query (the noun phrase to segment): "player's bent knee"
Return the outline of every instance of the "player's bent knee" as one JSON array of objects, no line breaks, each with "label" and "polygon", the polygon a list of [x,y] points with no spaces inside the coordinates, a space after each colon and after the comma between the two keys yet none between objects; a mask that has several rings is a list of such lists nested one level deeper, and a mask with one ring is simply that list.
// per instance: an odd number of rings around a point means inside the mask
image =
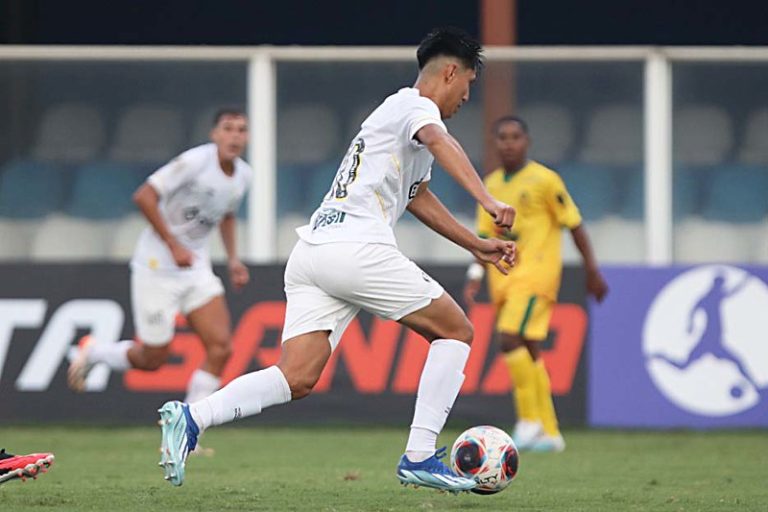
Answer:
[{"label": "player's bent knee", "polygon": [[221,341],[210,345],[207,348],[207,355],[210,362],[220,365],[225,365],[231,356],[233,351],[228,338],[226,338]]},{"label": "player's bent knee", "polygon": [[500,347],[501,351],[505,353],[513,351],[520,347],[525,346],[524,340],[518,334],[502,333],[499,338]]},{"label": "player's bent knee", "polygon": [[472,324],[467,320],[461,326],[455,329],[455,333],[451,338],[464,343],[471,345],[474,337],[474,328]]},{"label": "player's bent knee", "polygon": [[282,369],[282,370],[291,392],[291,396],[293,400],[304,398],[310,394],[319,379],[319,376],[308,375],[303,373],[296,373]]},{"label": "player's bent knee", "polygon": [[149,371],[153,371],[157,370],[166,363],[168,358],[167,354],[152,354],[146,356],[143,360],[143,365],[138,369]]},{"label": "player's bent knee", "polygon": [[301,399],[310,395],[317,381],[316,379],[301,378],[294,380],[288,380],[290,391],[291,389],[291,396],[293,400]]}]

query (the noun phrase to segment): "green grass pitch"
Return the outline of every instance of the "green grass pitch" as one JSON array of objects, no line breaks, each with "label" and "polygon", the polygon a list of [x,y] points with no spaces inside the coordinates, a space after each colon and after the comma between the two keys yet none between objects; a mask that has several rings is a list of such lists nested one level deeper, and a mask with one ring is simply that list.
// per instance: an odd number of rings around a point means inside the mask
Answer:
[{"label": "green grass pitch", "polygon": [[[442,510],[483,511],[768,511],[768,435],[765,431],[685,432],[565,431],[568,448],[563,454],[522,454],[519,476],[507,490],[494,496],[446,495],[427,489],[402,488],[394,476],[394,467],[404,447],[407,429],[362,428],[270,428],[252,426],[214,429],[204,435],[203,444],[216,450],[213,458],[192,457],[188,463],[186,484],[177,489],[164,482],[158,460],[159,428],[0,427],[0,446],[12,452],[55,451],[55,467],[36,481],[14,481],[0,486],[0,511],[54,510],[59,511],[179,510],[360,511],[419,511]],[[441,443],[450,445],[458,432],[452,429],[441,434]]]}]

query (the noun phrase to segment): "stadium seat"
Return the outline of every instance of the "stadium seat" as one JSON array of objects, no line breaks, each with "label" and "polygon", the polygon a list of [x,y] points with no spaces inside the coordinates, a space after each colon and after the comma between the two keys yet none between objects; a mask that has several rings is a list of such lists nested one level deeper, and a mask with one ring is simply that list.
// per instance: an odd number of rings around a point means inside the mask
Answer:
[{"label": "stadium seat", "polygon": [[[673,179],[673,202],[672,206],[674,218],[681,218],[696,212],[699,207],[699,192],[702,176],[707,175],[700,171],[693,171],[688,168],[679,168],[674,170]],[[622,198],[619,203],[619,213],[622,217],[633,220],[640,220],[644,218],[645,188],[644,182],[645,178],[643,171],[639,168],[634,172],[622,175],[625,179],[624,183],[619,183],[622,193]]]},{"label": "stadium seat", "polygon": [[[278,112],[278,135],[277,139],[278,171],[277,179],[278,191],[278,213],[291,212],[309,213],[316,208],[318,201],[327,191],[330,186],[331,180],[343,156],[338,137],[339,125],[336,115],[331,109],[319,104],[304,104],[285,108]],[[328,168],[334,169],[328,174]]]},{"label": "stadium seat", "polygon": [[518,113],[528,124],[531,138],[531,148],[530,153],[531,157],[549,166],[557,166],[566,160],[573,141],[573,123],[571,114],[562,106],[550,103],[536,103],[521,106]]},{"label": "stadium seat", "polygon": [[[459,246],[440,235],[419,222],[415,222],[414,231],[417,235],[419,229],[423,240],[422,244],[426,249],[424,253],[419,256],[419,261],[432,263],[445,264],[453,263],[458,264],[469,264],[473,259],[472,255],[465,249]],[[473,232],[475,231],[474,223],[474,218],[466,215],[455,215],[458,221]]]},{"label": "stadium seat", "polygon": [[756,223],[745,223],[739,224],[706,220],[701,217],[695,216],[684,220],[676,224],[674,230],[674,248],[675,260],[681,263],[692,263],[725,262],[743,263],[755,260],[761,241],[761,230],[765,230],[764,225]]},{"label": "stadium seat", "polygon": [[81,103],[63,103],[48,109],[43,115],[38,128],[36,138],[31,151],[32,158],[36,160],[56,162],[60,164],[80,164],[94,158],[102,148],[105,137],[105,127],[101,114],[95,106]]},{"label": "stadium seat", "polygon": [[346,135],[344,140],[348,144],[356,134],[360,131],[362,122],[380,105],[375,102],[369,102],[360,105],[353,109],[347,119],[346,124]]},{"label": "stadium seat", "polygon": [[113,221],[80,220],[64,215],[54,215],[47,218],[36,232],[32,242],[30,258],[36,261],[64,261],[103,260],[108,257],[112,235],[117,224]]},{"label": "stadium seat", "polygon": [[277,135],[277,154],[280,165],[299,165],[317,164],[334,158],[339,150],[340,142],[338,136],[340,127],[335,113],[326,106],[319,104],[304,104],[284,108],[278,112]]},{"label": "stadium seat", "polygon": [[282,261],[287,260],[298,239],[295,229],[308,223],[308,216],[297,214],[290,214],[279,217],[277,228],[277,258]]},{"label": "stadium seat", "polygon": [[429,229],[413,217],[407,212],[396,225],[394,231],[398,246],[402,253],[409,258],[417,262],[428,260],[431,257],[433,250],[429,243],[427,233]]},{"label": "stadium seat", "polygon": [[696,214],[700,211],[702,178],[709,174],[698,170],[683,167],[679,167],[673,170],[673,202],[672,206],[673,212],[673,218],[679,219]]},{"label": "stadium seat", "polygon": [[333,180],[338,171],[340,161],[331,161],[305,167],[300,171],[304,173],[302,179],[302,183],[307,183],[308,186],[301,191],[301,198],[302,206],[299,210],[308,217],[320,204],[332,186]]},{"label": "stadium seat", "polygon": [[[572,238],[571,234],[567,230],[563,230],[562,235],[562,242],[561,249],[562,259],[564,264],[573,264],[580,265],[582,261],[581,256]],[[589,229],[588,224],[586,229]]]},{"label": "stadium seat", "polygon": [[479,162],[483,160],[483,156],[485,137],[488,132],[484,120],[484,113],[481,104],[468,104],[463,106],[458,114],[446,121],[446,125],[449,132],[460,142],[472,162]]},{"label": "stadium seat", "polygon": [[617,183],[620,193],[618,213],[625,218],[633,220],[639,220],[644,217],[645,205],[644,207],[645,199],[644,195],[645,187],[645,178],[642,168],[638,168],[633,172],[621,173],[617,178]]},{"label": "stadium seat", "polygon": [[765,199],[768,194],[768,169],[756,167],[738,166],[724,166],[711,174],[705,186],[702,214],[705,219],[710,220],[741,223],[758,222],[762,220],[768,211],[768,204]]},{"label": "stadium seat", "polygon": [[180,113],[172,107],[159,104],[140,104],[126,108],[121,114],[118,120],[115,138],[108,152],[109,159],[113,161],[128,162],[142,162],[154,164],[165,163],[182,151],[183,132],[182,121]]},{"label": "stadium seat", "polygon": [[594,220],[599,219],[616,209],[617,193],[614,173],[608,168],[583,164],[571,164],[560,166],[560,173],[573,199],[579,208],[585,220]]},{"label": "stadium seat", "polygon": [[[474,218],[477,202],[443,169],[439,165],[435,164],[432,169],[432,176],[429,185],[429,187],[454,215],[467,215]],[[476,170],[480,168],[477,163],[475,165]]]},{"label": "stadium seat", "polygon": [[717,165],[724,161],[733,144],[733,128],[731,119],[724,109],[715,105],[690,105],[681,108],[673,113],[673,156],[676,163],[691,167]]},{"label": "stadium seat", "polygon": [[[211,234],[210,247],[209,245],[211,260],[214,264],[221,264],[227,262],[227,254],[218,228],[215,228]],[[248,243],[247,238],[247,222],[237,222],[235,235],[238,257],[242,259],[245,257]]]},{"label": "stadium seat", "polygon": [[752,261],[762,264],[768,264],[768,224],[764,221],[756,230],[757,243],[755,245],[752,257]]},{"label": "stadium seat", "polygon": [[645,226],[643,222],[630,220],[614,216],[608,216],[599,221],[587,223],[586,227],[591,238],[599,263],[618,263],[622,264],[637,263],[643,263],[646,257]]},{"label": "stadium seat", "polygon": [[213,127],[213,118],[220,107],[216,105],[199,110],[193,120],[189,135],[187,146],[192,147],[210,142],[210,132]]},{"label": "stadium seat", "polygon": [[66,209],[67,213],[73,216],[91,219],[115,219],[136,211],[132,199],[132,195],[143,181],[149,170],[140,166],[114,162],[102,162],[88,165],[77,172],[71,199]]},{"label": "stadium seat", "polygon": [[147,220],[140,213],[135,213],[126,216],[118,221],[112,234],[109,250],[109,258],[118,261],[127,261],[131,259],[138,239],[142,231],[149,225]]},{"label": "stadium seat", "polygon": [[768,166],[768,106],[754,110],[748,117],[745,128],[743,138],[743,144],[737,152],[737,160],[741,163],[749,165],[753,165]]},{"label": "stadium seat", "polygon": [[641,107],[630,104],[607,104],[596,108],[588,122],[586,132],[586,139],[579,160],[586,163],[620,167],[631,166],[638,166],[643,160],[643,119]]},{"label": "stadium seat", "polygon": [[66,173],[58,167],[47,163],[24,160],[9,163],[0,174],[0,217],[27,219],[39,218],[61,209],[68,190],[68,182]]},{"label": "stadium seat", "polygon": [[0,218],[0,261],[24,260],[28,258],[32,241],[36,230],[40,224],[40,220],[12,219]]}]

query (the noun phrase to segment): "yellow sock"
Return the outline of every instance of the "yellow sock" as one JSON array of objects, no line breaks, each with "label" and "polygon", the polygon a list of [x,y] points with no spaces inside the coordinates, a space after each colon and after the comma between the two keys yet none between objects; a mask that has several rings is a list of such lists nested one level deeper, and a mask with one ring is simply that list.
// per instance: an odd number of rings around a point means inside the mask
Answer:
[{"label": "yellow sock", "polygon": [[545,435],[553,436],[560,435],[557,418],[552,398],[550,380],[543,361],[540,359],[534,363],[535,384],[538,409],[542,423]]},{"label": "yellow sock", "polygon": [[529,351],[524,347],[520,347],[504,355],[513,387],[514,398],[518,420],[538,421],[539,417],[535,368],[534,362],[530,355]]}]

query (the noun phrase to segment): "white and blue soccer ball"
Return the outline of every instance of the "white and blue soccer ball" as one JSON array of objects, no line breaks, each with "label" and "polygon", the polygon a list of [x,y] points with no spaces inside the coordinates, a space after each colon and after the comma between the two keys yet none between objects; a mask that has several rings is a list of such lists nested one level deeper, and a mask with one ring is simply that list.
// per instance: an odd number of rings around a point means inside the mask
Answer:
[{"label": "white and blue soccer ball", "polygon": [[475,426],[461,433],[452,446],[451,455],[451,465],[453,470],[460,475],[473,479],[479,484],[471,491],[476,493],[485,495],[498,493],[507,487],[517,475],[519,463],[519,456],[518,451],[511,437],[501,429],[491,426]]}]

